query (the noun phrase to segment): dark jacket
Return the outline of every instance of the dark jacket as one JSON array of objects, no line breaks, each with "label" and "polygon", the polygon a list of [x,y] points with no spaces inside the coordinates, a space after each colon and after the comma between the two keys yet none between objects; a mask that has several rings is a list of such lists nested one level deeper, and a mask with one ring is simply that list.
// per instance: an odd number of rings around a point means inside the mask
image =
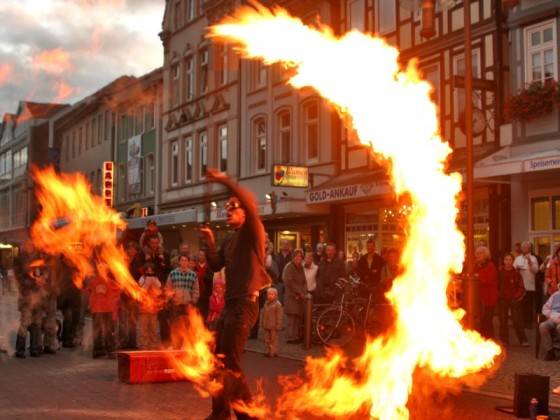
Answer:
[{"label": "dark jacket", "polygon": [[317,289],[320,295],[334,296],[337,291],[335,284],[337,279],[346,276],[346,269],[343,261],[336,257],[332,260],[324,259],[320,262],[317,275]]},{"label": "dark jacket", "polygon": [[371,287],[376,287],[379,285],[381,277],[381,271],[385,263],[382,257],[375,253],[374,252],[371,267],[368,263],[368,255],[366,254],[360,257],[358,262],[357,273],[362,283],[367,285]]}]

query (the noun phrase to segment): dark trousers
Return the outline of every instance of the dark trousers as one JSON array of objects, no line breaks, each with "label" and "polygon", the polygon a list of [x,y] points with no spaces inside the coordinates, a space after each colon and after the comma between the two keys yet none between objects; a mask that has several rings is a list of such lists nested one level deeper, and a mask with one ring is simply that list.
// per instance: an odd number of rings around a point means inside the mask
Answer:
[{"label": "dark trousers", "polygon": [[59,299],[59,308],[61,309],[63,317],[61,339],[64,346],[72,346],[76,337],[80,321],[81,309],[81,298],[79,294],[64,296],[63,298]]},{"label": "dark trousers", "polygon": [[[241,368],[241,357],[251,328],[254,324],[258,316],[258,303],[256,298],[240,298],[226,301],[224,312],[218,323],[218,331],[216,337],[216,346],[215,353],[224,355],[224,367],[218,374],[218,380],[223,384],[223,388],[212,397],[212,418],[217,419],[231,418],[231,402],[236,401],[251,402],[252,398],[245,376]],[[252,417],[245,413],[235,411],[237,419],[251,419]]]},{"label": "dark trousers", "polygon": [[124,294],[121,297],[119,312],[119,332],[118,336],[120,349],[134,349],[137,347],[136,338],[136,326],[137,308],[134,299]]},{"label": "dark trousers", "polygon": [[92,314],[93,346],[93,354],[101,355],[107,352],[115,352],[114,327],[113,315],[112,312],[97,312]]},{"label": "dark trousers", "polygon": [[536,291],[526,291],[525,295],[523,299],[522,304],[523,319],[525,328],[531,328],[534,324],[536,319],[535,302],[535,297]]},{"label": "dark trousers", "polygon": [[165,347],[169,345],[171,339],[170,334],[169,312],[169,308],[164,308],[158,312],[157,316],[159,325],[160,333],[161,344]]},{"label": "dark trousers", "polygon": [[482,336],[486,338],[493,338],[494,334],[493,320],[496,306],[494,305],[491,306],[482,304],[481,324],[480,331]]},{"label": "dark trousers", "polygon": [[511,315],[513,326],[519,341],[521,344],[528,341],[524,331],[523,321],[520,303],[512,298],[499,298],[499,306],[500,340],[505,344],[509,344],[509,334],[508,315],[508,311],[511,311]]}]

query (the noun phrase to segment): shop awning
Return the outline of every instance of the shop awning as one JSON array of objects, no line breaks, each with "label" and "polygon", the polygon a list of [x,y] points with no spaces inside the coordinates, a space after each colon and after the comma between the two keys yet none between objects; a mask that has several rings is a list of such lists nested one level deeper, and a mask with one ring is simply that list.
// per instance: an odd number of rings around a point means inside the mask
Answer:
[{"label": "shop awning", "polygon": [[560,140],[556,141],[533,143],[515,146],[508,146],[501,149],[475,163],[474,172],[474,178],[477,179],[524,173],[531,173],[555,169],[560,169]]},{"label": "shop awning", "polygon": [[393,189],[386,174],[386,170],[373,170],[369,172],[346,174],[342,174],[334,177],[306,192],[306,204],[312,204],[343,201],[364,198],[379,197],[379,196],[393,193]]},{"label": "shop awning", "polygon": [[148,220],[154,220],[158,226],[192,223],[197,222],[197,213],[196,209],[186,210],[159,214],[140,218],[126,219],[127,229],[136,229],[145,228]]}]

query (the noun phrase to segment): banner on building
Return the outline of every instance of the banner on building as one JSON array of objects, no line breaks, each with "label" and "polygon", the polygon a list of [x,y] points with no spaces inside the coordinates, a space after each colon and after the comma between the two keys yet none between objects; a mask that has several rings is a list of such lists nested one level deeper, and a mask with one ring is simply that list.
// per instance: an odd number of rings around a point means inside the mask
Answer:
[{"label": "banner on building", "polygon": [[141,176],[140,169],[141,147],[141,135],[137,135],[128,139],[128,145],[127,155],[128,159],[127,161],[128,175],[128,191],[129,195],[140,194],[141,192]]}]

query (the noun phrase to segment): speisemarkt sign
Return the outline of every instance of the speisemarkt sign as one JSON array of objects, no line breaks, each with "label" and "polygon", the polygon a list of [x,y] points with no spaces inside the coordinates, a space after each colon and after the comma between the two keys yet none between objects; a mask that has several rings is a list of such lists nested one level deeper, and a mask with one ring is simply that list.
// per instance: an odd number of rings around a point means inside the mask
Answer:
[{"label": "speisemarkt sign", "polygon": [[392,193],[393,191],[388,181],[377,181],[358,184],[352,184],[344,186],[334,187],[314,190],[307,193],[306,199],[306,203],[310,204],[334,201],[339,201],[364,197],[369,197]]},{"label": "speisemarkt sign", "polygon": [[524,162],[524,172],[530,172],[544,170],[555,169],[560,168],[560,155],[555,155],[557,156],[553,156],[542,158],[526,160]]},{"label": "speisemarkt sign", "polygon": [[272,178],[272,186],[296,187],[307,188],[309,185],[309,168],[300,166],[273,165]]}]

